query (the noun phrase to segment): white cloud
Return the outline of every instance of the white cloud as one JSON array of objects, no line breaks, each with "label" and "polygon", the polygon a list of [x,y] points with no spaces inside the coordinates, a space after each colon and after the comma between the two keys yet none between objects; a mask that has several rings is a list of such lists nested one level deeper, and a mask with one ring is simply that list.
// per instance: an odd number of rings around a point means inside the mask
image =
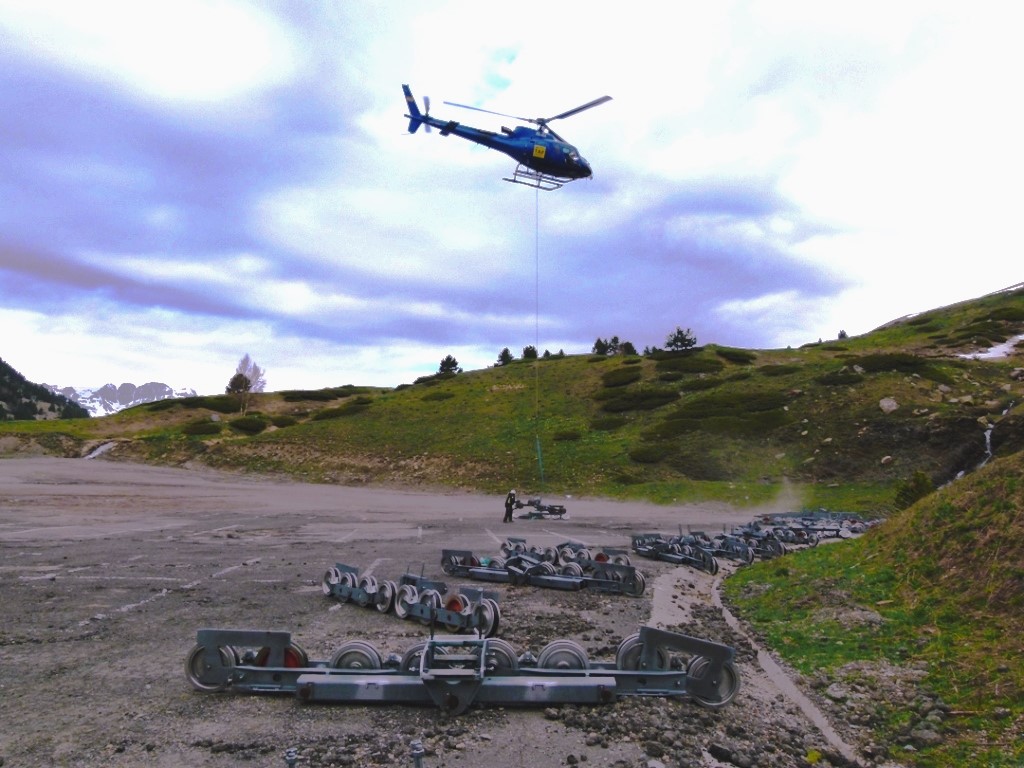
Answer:
[{"label": "white cloud", "polygon": [[8,43],[72,70],[119,83],[149,97],[176,102],[213,102],[285,82],[294,70],[298,53],[286,30],[253,5],[225,0],[176,0],[172,3],[149,3],[132,0],[91,0],[87,2],[41,2],[37,0],[0,0],[0,27],[6,30]]}]

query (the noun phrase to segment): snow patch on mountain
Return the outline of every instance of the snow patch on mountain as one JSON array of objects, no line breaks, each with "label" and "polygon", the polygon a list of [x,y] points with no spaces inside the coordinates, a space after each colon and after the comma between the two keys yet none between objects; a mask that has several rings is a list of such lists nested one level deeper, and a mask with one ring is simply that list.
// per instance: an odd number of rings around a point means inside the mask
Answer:
[{"label": "snow patch on mountain", "polygon": [[86,408],[93,417],[109,415],[133,406],[166,399],[196,396],[195,390],[188,388],[174,389],[167,384],[156,382],[141,384],[123,383],[119,386],[109,383],[98,388],[62,386],[46,384],[43,385],[52,391],[62,395]]}]

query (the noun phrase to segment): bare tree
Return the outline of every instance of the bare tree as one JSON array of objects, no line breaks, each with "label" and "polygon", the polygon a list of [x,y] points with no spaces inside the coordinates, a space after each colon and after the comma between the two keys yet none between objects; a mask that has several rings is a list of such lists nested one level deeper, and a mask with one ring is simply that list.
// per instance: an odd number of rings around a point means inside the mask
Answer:
[{"label": "bare tree", "polygon": [[240,411],[242,415],[246,413],[252,393],[263,392],[266,385],[265,371],[246,353],[238,363],[235,373],[230,380],[225,393],[235,395],[239,398]]}]

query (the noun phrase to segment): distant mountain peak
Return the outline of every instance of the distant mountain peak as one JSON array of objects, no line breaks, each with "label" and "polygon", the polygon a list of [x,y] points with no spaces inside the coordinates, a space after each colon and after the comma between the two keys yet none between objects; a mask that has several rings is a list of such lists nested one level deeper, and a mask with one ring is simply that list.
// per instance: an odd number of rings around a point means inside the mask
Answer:
[{"label": "distant mountain peak", "polygon": [[151,382],[139,385],[127,382],[119,385],[108,383],[98,388],[63,386],[43,384],[43,386],[86,408],[92,417],[109,415],[133,406],[166,399],[196,396],[195,389],[183,388],[174,389],[165,383]]}]

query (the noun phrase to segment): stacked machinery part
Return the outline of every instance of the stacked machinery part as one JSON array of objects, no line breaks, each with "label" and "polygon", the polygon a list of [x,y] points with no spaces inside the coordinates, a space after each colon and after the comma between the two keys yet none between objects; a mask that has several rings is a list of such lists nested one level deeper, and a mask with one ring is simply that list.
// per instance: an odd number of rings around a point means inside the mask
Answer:
[{"label": "stacked machinery part", "polygon": [[354,603],[360,606],[373,608],[382,613],[393,612],[398,618],[416,620],[425,625],[438,625],[451,633],[476,631],[487,637],[498,635],[501,618],[496,592],[468,586],[459,587],[456,592],[449,593],[447,584],[406,572],[398,582],[379,580],[368,574],[360,574],[357,568],[338,562],[323,575],[321,586],[324,594],[343,603]]},{"label": "stacked machinery part", "polygon": [[700,540],[691,535],[667,537],[655,533],[636,534],[631,537],[632,550],[637,554],[648,558],[688,566],[713,574],[718,573],[719,565],[715,557],[718,552],[703,544]]},{"label": "stacked machinery part", "polygon": [[545,706],[562,703],[589,704],[613,703],[620,697],[640,695],[688,698],[713,709],[731,703],[740,687],[740,676],[734,664],[734,650],[726,645],[644,626],[619,644],[614,662],[592,662],[583,647],[571,640],[555,640],[544,647],[536,657],[528,653],[519,655],[509,643],[493,637],[433,636],[410,647],[400,658],[396,653],[385,660],[372,644],[360,640],[344,643],[329,660],[312,662],[287,631],[204,629],[197,631],[197,642],[186,657],[185,673],[192,686],[202,692],[292,693],[305,702],[341,703],[430,704],[457,715],[473,704]]},{"label": "stacked machinery part", "polygon": [[529,506],[532,509],[521,515],[517,515],[517,519],[525,520],[548,519],[569,519],[565,505],[552,505],[544,504],[540,498],[531,498],[525,502],[516,500],[515,505],[515,509],[522,509]]},{"label": "stacked machinery part", "polygon": [[524,552],[505,558],[498,557],[482,560],[468,550],[443,549],[441,559],[441,567],[446,574],[494,583],[525,585],[569,591],[585,589],[637,597],[643,594],[646,588],[646,580],[642,572],[631,565],[620,565],[609,560],[599,561],[579,558],[560,566],[538,555]]}]

